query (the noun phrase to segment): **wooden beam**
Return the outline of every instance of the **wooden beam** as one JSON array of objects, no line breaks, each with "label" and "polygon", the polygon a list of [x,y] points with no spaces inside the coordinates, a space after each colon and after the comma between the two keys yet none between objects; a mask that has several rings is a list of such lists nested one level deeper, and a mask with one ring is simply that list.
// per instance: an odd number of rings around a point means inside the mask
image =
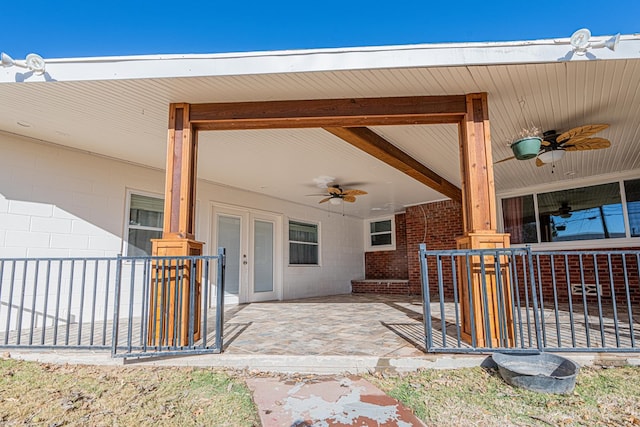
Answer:
[{"label": "wooden beam", "polygon": [[165,196],[163,234],[163,238],[184,238],[193,239],[195,234],[194,225],[194,215],[197,156],[197,133],[192,128],[189,122],[189,104],[171,104],[170,108]]},{"label": "wooden beam", "polygon": [[495,196],[494,179],[490,137],[487,98],[486,93],[467,94],[467,113],[459,125],[460,157],[461,165],[462,185],[464,193],[463,204],[463,217],[465,233],[480,233],[485,232],[496,233],[497,227],[497,216]]},{"label": "wooden beam", "polygon": [[440,96],[342,99],[255,102],[192,104],[190,110],[190,121],[197,130],[262,129],[277,128],[350,127],[359,126],[429,124],[444,123],[458,123],[466,112],[465,95]]},{"label": "wooden beam", "polygon": [[457,187],[379,135],[367,128],[324,127],[325,130],[393,167],[446,196],[458,202],[462,202],[462,191]]}]

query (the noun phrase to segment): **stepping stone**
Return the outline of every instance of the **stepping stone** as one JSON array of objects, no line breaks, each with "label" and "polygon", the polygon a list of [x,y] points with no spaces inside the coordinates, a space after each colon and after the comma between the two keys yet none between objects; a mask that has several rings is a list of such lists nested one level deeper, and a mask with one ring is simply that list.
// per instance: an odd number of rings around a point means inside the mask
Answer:
[{"label": "stepping stone", "polygon": [[290,381],[274,377],[251,378],[247,380],[247,385],[251,389],[264,427],[297,426],[316,426],[320,427],[339,426],[397,426],[402,427],[425,426],[411,411],[396,400],[390,397],[369,382],[359,377],[322,377],[301,381]]}]

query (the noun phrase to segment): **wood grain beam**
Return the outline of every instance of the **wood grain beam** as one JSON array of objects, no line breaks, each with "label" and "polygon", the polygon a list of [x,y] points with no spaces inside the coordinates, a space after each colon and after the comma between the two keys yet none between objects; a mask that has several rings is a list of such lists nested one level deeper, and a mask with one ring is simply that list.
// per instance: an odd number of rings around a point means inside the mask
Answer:
[{"label": "wood grain beam", "polygon": [[467,94],[467,113],[459,125],[460,156],[462,184],[464,190],[463,217],[465,233],[476,233],[481,232],[496,233],[497,227],[497,214],[495,196],[493,165],[490,136],[487,93]]},{"label": "wood grain beam", "polygon": [[448,96],[400,97],[281,101],[193,104],[190,107],[190,122],[198,130],[263,129],[276,128],[299,128],[389,125],[402,125],[448,123],[458,123],[466,112],[466,99],[464,95]]},{"label": "wood grain beam", "polygon": [[462,193],[461,189],[457,187],[406,153],[395,146],[379,135],[367,128],[361,127],[356,128],[334,127],[324,127],[325,130],[384,162],[444,195],[458,202],[462,202]]}]

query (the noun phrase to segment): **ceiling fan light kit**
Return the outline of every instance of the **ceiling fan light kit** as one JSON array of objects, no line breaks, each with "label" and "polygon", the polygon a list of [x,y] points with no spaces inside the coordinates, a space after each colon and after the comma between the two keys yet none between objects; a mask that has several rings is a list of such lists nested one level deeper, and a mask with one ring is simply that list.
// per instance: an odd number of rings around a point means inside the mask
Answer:
[{"label": "ceiling fan light kit", "polygon": [[565,154],[565,150],[561,149],[556,149],[558,150],[551,150],[545,151],[539,154],[538,157],[544,164],[554,163],[554,162],[562,160]]}]

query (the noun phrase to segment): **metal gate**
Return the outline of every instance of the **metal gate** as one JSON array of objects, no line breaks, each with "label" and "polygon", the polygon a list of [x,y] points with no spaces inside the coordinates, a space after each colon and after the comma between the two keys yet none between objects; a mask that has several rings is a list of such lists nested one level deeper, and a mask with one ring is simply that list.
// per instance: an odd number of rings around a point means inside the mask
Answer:
[{"label": "metal gate", "polygon": [[[223,329],[224,249],[220,249],[217,256],[77,258],[22,258],[0,259],[0,348],[35,349],[110,350],[113,357],[141,357],[211,353],[221,353]],[[208,290],[213,287],[215,291],[213,296]]]},{"label": "metal gate", "polygon": [[426,348],[428,352],[462,353],[467,352],[489,352],[499,350],[519,351],[588,352],[638,352],[640,336],[640,251],[532,251],[530,247],[483,250],[428,251],[422,244],[419,251],[421,270]]}]

